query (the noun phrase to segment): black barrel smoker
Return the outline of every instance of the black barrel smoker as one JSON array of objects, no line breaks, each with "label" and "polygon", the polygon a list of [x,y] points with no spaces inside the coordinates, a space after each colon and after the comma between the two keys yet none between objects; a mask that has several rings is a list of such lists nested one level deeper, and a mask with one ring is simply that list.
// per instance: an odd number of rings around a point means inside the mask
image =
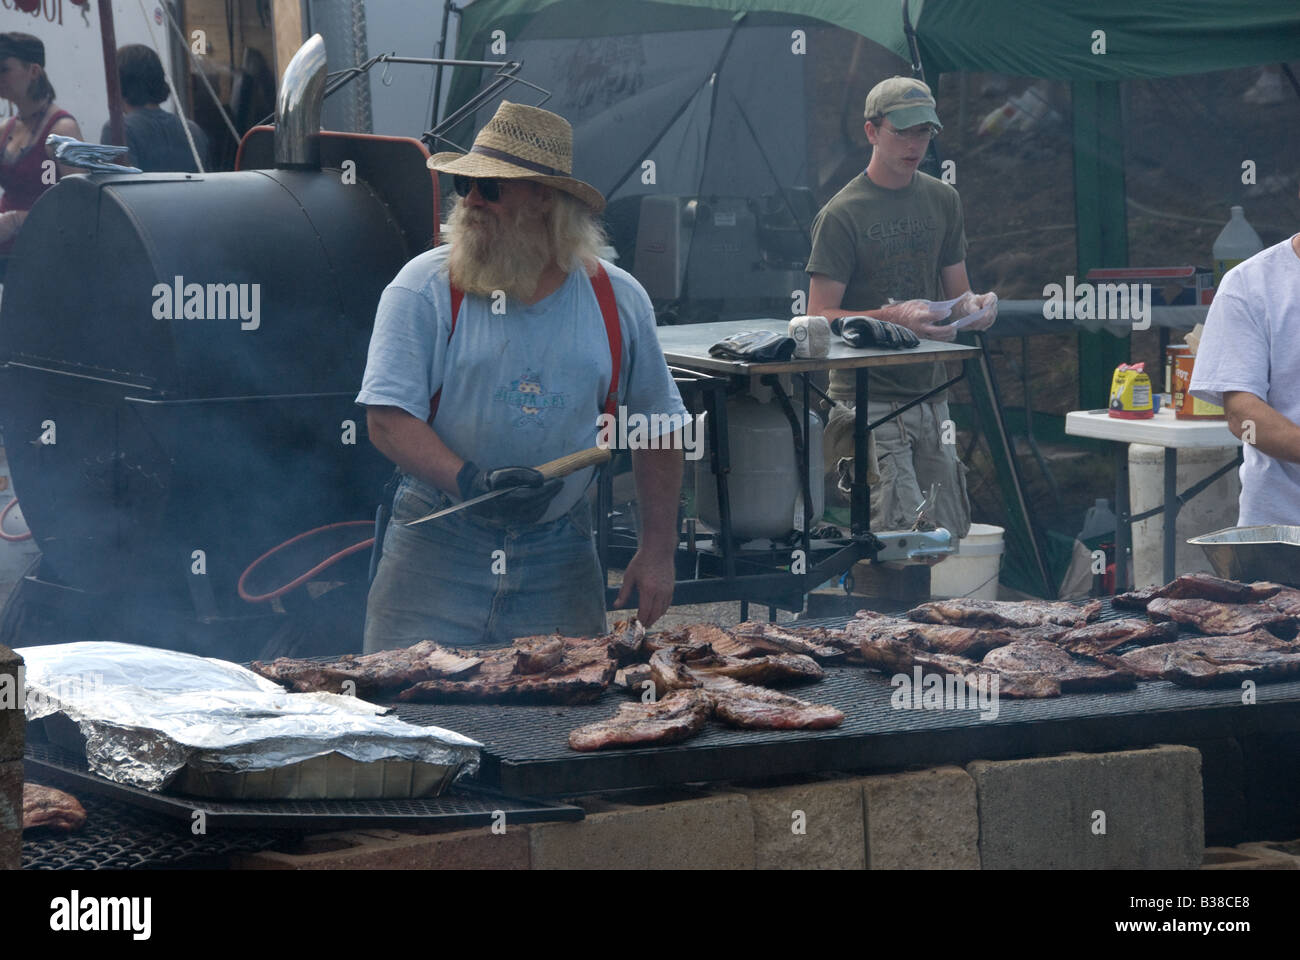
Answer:
[{"label": "black barrel smoker", "polygon": [[407,260],[429,246],[436,234],[436,181],[423,164],[428,153],[417,140],[319,133],[324,47],[316,37],[301,49],[284,76],[275,131],[259,128],[245,138],[243,167],[262,157],[270,168],[211,174],[76,175],[59,182],[32,208],[10,262],[0,312],[0,418],[16,493],[42,555],[7,607],[0,639],[10,645],[106,637],[233,657],[256,655],[318,596],[330,597],[347,622],[316,616],[346,634],[321,643],[329,651],[360,644],[367,553],[334,566],[310,594],[305,587],[272,603],[248,604],[236,594],[240,574],[257,558],[294,535],[335,522],[371,519],[390,466],[369,444],[363,410],[355,405],[378,296]]}]

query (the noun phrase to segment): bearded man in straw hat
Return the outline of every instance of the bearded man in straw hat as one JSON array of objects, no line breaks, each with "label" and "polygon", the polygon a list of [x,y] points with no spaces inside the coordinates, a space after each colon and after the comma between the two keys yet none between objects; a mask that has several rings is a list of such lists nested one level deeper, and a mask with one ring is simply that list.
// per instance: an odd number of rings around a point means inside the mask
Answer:
[{"label": "bearded man in straw hat", "polygon": [[[596,445],[601,414],[662,415],[661,424],[682,424],[686,413],[659,346],[649,297],[632,276],[596,256],[605,239],[597,218],[605,203],[597,189],[571,176],[572,132],[567,120],[542,109],[503,102],[465,155],[441,152],[427,162],[432,169],[453,175],[458,198],[446,221],[452,240],[409,261],[380,298],[361,394],[372,443],[402,471],[367,608],[364,650],[370,652],[428,640],[464,647],[505,646],[516,637],[556,632],[575,637],[605,633],[604,583],[593,542],[588,489],[596,473],[591,467],[561,479],[545,480],[534,466]],[[616,606],[625,606],[636,592],[641,622],[649,627],[671,603],[682,463],[680,436],[673,434],[631,454],[644,527]],[[406,523],[458,502],[503,489],[511,491],[479,505],[416,526]]]}]

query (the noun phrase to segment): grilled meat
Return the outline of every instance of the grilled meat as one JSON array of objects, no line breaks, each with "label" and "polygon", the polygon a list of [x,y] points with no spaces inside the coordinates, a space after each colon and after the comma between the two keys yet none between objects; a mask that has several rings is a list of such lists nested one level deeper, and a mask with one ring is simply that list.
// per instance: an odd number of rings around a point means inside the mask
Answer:
[{"label": "grilled meat", "polygon": [[1244,679],[1266,680],[1279,679],[1300,674],[1300,644],[1280,640],[1268,631],[1260,629],[1248,633],[1187,639],[1140,649],[1118,658],[1118,662],[1145,679],[1163,678],[1188,686],[1234,685]]},{"label": "grilled meat", "polygon": [[[790,653],[807,655],[823,663],[833,663],[845,660],[845,651],[823,642],[806,639],[773,623],[746,621],[732,628],[731,632],[737,639],[763,653]],[[715,645],[715,652],[727,655],[737,655],[726,649],[720,649]]]},{"label": "grilled meat", "polygon": [[931,601],[909,611],[907,615],[913,621],[972,627],[1005,627],[1018,628],[1057,624],[1072,627],[1081,626],[1095,618],[1101,610],[1102,602],[1094,600],[1080,607],[1069,603],[1038,601],[997,601],[963,598],[948,600]]},{"label": "grilled meat", "polygon": [[1280,585],[1264,584],[1248,584],[1220,578],[1204,573],[1193,573],[1178,577],[1157,591],[1157,596],[1168,599],[1201,599],[1224,603],[1245,603],[1265,599],[1281,590]]},{"label": "grilled meat", "polygon": [[514,673],[519,674],[534,674],[543,673],[558,666],[563,660],[566,639],[558,635],[538,637],[517,638],[512,645],[515,657]]},{"label": "grilled meat", "polygon": [[569,736],[569,745],[573,750],[588,751],[617,746],[678,743],[700,732],[713,710],[713,699],[701,690],[679,690],[658,701],[647,703],[623,703],[614,717],[575,729]]},{"label": "grilled meat", "polygon": [[50,787],[24,782],[23,787],[23,830],[44,827],[65,831],[74,831],[82,828],[87,816],[85,811],[76,798],[65,792]]},{"label": "grilled meat", "polygon": [[1104,666],[1098,663],[1078,660],[1056,643],[1033,640],[1015,642],[992,650],[982,660],[983,665],[1007,673],[1037,674],[1053,678],[1058,682],[1062,693],[1090,690],[1127,689],[1136,686],[1136,675],[1127,669]]},{"label": "grilled meat", "polygon": [[1296,636],[1297,617],[1285,614],[1265,603],[1253,604],[1231,604],[1199,599],[1171,599],[1157,597],[1148,604],[1147,611],[1151,618],[1158,621],[1171,620],[1192,627],[1202,633],[1215,636],[1247,633],[1262,628],[1286,638]]},{"label": "grilled meat", "polygon": [[692,644],[660,649],[651,655],[649,665],[652,678],[655,684],[657,698],[665,698],[671,691],[696,688],[701,686],[701,681],[689,672],[684,661],[688,659],[694,660],[713,656],[712,649],[709,644]]},{"label": "grilled meat", "polygon": [[1286,615],[1300,618],[1300,589],[1284,587],[1263,602],[1267,605]]},{"label": "grilled meat", "polygon": [[1145,609],[1150,601],[1158,595],[1158,588],[1147,588],[1145,589],[1122,593],[1115,595],[1112,601],[1112,606],[1116,608],[1137,609]]},{"label": "grilled meat", "polygon": [[704,693],[713,700],[715,718],[730,726],[751,729],[824,729],[840,725],[844,719],[842,712],[831,706],[811,703],[764,688],[742,683],[726,677],[708,676],[703,679]]},{"label": "grilled meat", "polygon": [[565,643],[562,660],[556,665],[540,673],[520,674],[515,672],[516,652],[512,647],[486,654],[477,672],[464,680],[434,679],[414,684],[401,692],[397,699],[408,702],[462,703],[558,703],[569,704],[590,702],[598,699],[613,679],[618,667],[611,645],[597,642],[586,643],[580,642]]},{"label": "grilled meat", "polygon": [[862,617],[863,611],[846,625],[845,632],[848,636],[857,638],[890,636],[920,650],[978,658],[990,649],[1011,642],[1015,637],[1007,632],[915,622],[881,615]]},{"label": "grilled meat", "polygon": [[1177,639],[1178,626],[1175,622],[1152,623],[1148,620],[1130,619],[1098,622],[1068,631],[1054,641],[1070,652],[1093,657],[1107,653],[1119,646],[1129,643],[1147,644],[1168,642]]},{"label": "grilled meat", "polygon": [[618,621],[614,624],[612,632],[601,638],[612,646],[616,658],[621,666],[642,661],[647,654],[646,643],[646,632],[636,616],[627,621]]},{"label": "grilled meat", "polygon": [[1198,599],[1226,603],[1249,603],[1268,599],[1284,589],[1282,585],[1260,580],[1250,584],[1221,578],[1204,573],[1192,573],[1180,576],[1166,585],[1117,595],[1112,602],[1114,607],[1133,608],[1146,608],[1151,600],[1158,598],[1173,599]]},{"label": "grilled meat", "polygon": [[652,670],[648,664],[632,664],[618,670],[615,676],[614,685],[639,696],[646,688],[644,685],[647,680],[653,684]]},{"label": "grilled meat", "polygon": [[825,671],[810,657],[797,654],[775,654],[750,658],[725,657],[714,655],[690,662],[687,667],[691,674],[698,676],[722,676],[746,683],[768,686],[812,682],[824,679]]},{"label": "grilled meat", "polygon": [[465,678],[479,668],[484,659],[443,648],[432,641],[423,641],[406,648],[387,650],[365,655],[346,655],[334,661],[325,662],[280,657],[270,663],[254,662],[250,668],[263,676],[286,686],[293,692],[344,692],[344,682],[353,681],[356,695],[364,697],[392,692],[424,680]]},{"label": "grilled meat", "polygon": [[960,656],[920,650],[906,641],[893,636],[884,635],[873,637],[864,637],[861,641],[861,650],[867,665],[891,673],[907,672],[918,666],[928,672],[961,676],[968,686],[978,682],[982,676],[998,676],[998,695],[1013,698],[1040,698],[1061,695],[1061,685],[1055,677],[1039,673],[997,669]]}]

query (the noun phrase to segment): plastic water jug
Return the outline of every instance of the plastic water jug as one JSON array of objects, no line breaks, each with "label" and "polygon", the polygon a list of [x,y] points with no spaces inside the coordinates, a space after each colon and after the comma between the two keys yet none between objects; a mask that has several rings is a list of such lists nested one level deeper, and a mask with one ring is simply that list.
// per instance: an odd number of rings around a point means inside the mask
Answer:
[{"label": "plastic water jug", "polygon": [[1098,536],[1113,533],[1116,528],[1116,515],[1111,511],[1108,499],[1097,499],[1094,506],[1089,508],[1085,516],[1083,527],[1077,536],[1078,540],[1086,542]]},{"label": "plastic water jug", "polygon": [[1220,285],[1224,274],[1239,263],[1263,250],[1263,245],[1257,233],[1246,220],[1241,206],[1231,206],[1231,218],[1217,237],[1212,248],[1212,256],[1214,263],[1214,275],[1216,287]]}]

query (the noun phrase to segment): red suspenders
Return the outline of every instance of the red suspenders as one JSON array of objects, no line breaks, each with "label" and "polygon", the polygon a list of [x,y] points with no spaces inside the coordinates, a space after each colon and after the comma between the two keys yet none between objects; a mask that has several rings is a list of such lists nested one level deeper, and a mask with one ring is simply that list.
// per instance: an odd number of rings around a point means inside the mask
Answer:
[{"label": "red suspenders", "polygon": [[[608,276],[602,265],[598,263],[596,273],[590,279],[604,322],[611,358],[611,378],[603,409],[604,413],[615,416],[618,388],[620,380],[622,343],[620,321],[614,292]],[[464,291],[452,284],[450,288],[451,302],[451,329],[448,336],[448,343],[454,334],[460,309],[464,296]],[[436,413],[442,392],[441,387],[430,400],[430,413],[428,423],[432,423]]]}]

